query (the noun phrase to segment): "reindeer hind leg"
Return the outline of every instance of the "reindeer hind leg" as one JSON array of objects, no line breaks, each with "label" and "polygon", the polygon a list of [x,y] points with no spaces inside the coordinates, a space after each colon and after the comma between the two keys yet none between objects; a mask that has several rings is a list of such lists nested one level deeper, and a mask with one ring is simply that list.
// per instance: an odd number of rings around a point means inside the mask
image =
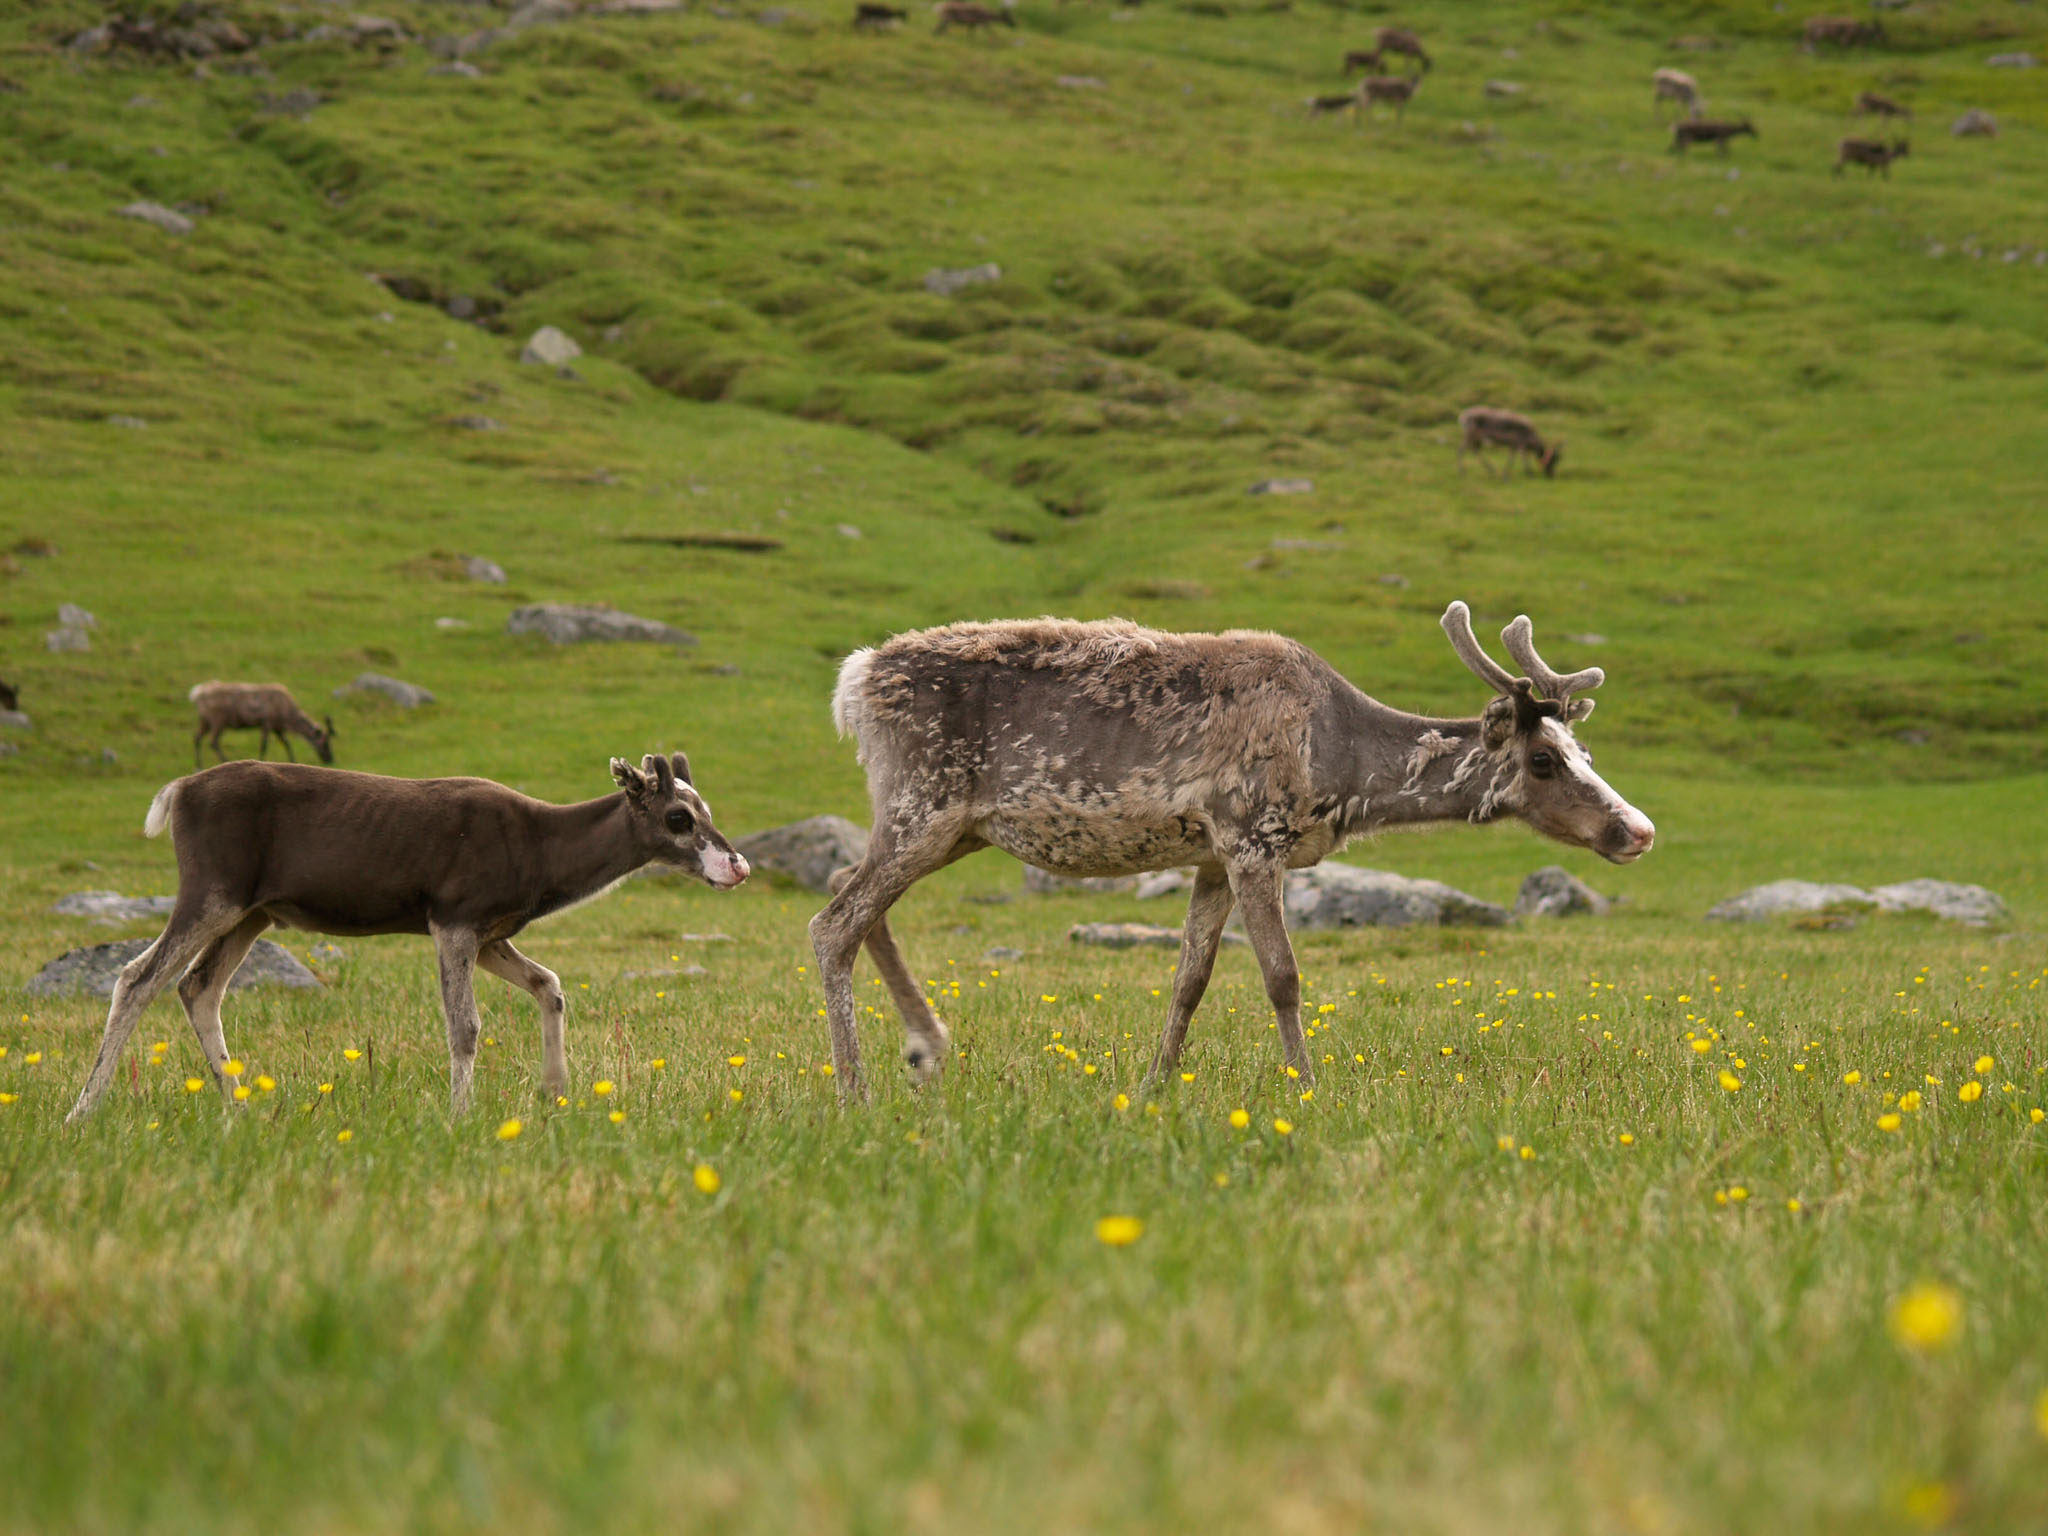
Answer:
[{"label": "reindeer hind leg", "polygon": [[463,930],[435,927],[433,933],[438,955],[443,1008],[447,1026],[451,1066],[450,1093],[451,1116],[461,1116],[469,1107],[475,1055],[481,1026],[474,995],[474,975],[479,947],[475,935]]},{"label": "reindeer hind leg", "polygon": [[225,1072],[224,1065],[229,1059],[220,1010],[225,993],[233,977],[260,935],[272,925],[269,914],[256,910],[204,948],[177,984],[177,991],[215,1085],[232,1107],[235,1084]]}]

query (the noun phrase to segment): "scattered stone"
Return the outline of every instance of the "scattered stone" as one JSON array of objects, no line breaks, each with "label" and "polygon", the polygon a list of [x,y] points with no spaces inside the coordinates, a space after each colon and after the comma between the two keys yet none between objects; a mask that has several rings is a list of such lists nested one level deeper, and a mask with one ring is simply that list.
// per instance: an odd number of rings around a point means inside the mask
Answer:
[{"label": "scattered stone", "polygon": [[[464,60],[458,59],[432,66],[426,71],[429,76],[443,77],[482,78],[484,73],[479,67]],[[458,314],[456,318],[466,319],[474,317],[474,305],[472,300],[469,314]],[[450,313],[454,314],[454,301],[450,301]]]},{"label": "scattered stone", "polygon": [[322,942],[312,945],[309,951],[310,957],[316,962],[329,965],[337,964],[346,959],[346,953],[341,947],[330,942]]},{"label": "scattered stone", "polygon": [[59,614],[59,624],[65,627],[92,630],[97,629],[97,621],[93,614],[77,605],[67,602],[60,605]]},{"label": "scattered stone", "polygon": [[1393,589],[1404,590],[1408,588],[1410,584],[1409,579],[1399,573],[1384,573],[1377,577],[1378,583]]},{"label": "scattered stone", "polygon": [[1552,865],[1539,869],[1526,878],[1521,887],[1513,910],[1516,917],[1540,916],[1606,915],[1612,906],[1610,900],[1588,886],[1561,866]]},{"label": "scattered stone", "polygon": [[373,41],[403,43],[409,40],[408,35],[398,22],[385,18],[366,15],[356,15],[349,19],[348,26],[353,38],[359,42]]},{"label": "scattered stone", "polygon": [[89,652],[91,648],[90,634],[81,628],[63,627],[45,633],[46,650],[53,653],[70,653]]},{"label": "scattered stone", "polygon": [[1011,946],[992,946],[984,952],[983,959],[990,961],[1009,961],[1023,958],[1024,950]]},{"label": "scattered stone", "polygon": [[471,627],[468,621],[457,617],[447,616],[436,617],[434,622],[437,630],[448,632],[463,631]]},{"label": "scattered stone", "polygon": [[[122,968],[149,947],[153,940],[131,939],[71,950],[51,961],[25,984],[24,991],[37,997],[78,993],[110,997]],[[230,991],[264,984],[318,990],[323,984],[299,961],[274,941],[259,939],[231,981]]]},{"label": "scattered stone", "polygon": [[1286,913],[1297,927],[1311,929],[1375,926],[1393,927],[1421,925],[1498,927],[1507,924],[1512,916],[1506,908],[1478,899],[1438,881],[1405,877],[1389,872],[1330,863],[1288,873],[1285,894]]},{"label": "scattered stone", "polygon": [[1490,79],[1484,82],[1483,91],[1485,96],[1493,99],[1510,98],[1523,94],[1526,89],[1525,85],[1519,82],[1500,79]]},{"label": "scattered stone", "polygon": [[1877,887],[1869,893],[1880,909],[1887,912],[1926,911],[1942,918],[1972,926],[1983,926],[2006,920],[2007,908],[2001,897],[1982,886],[1923,878]]},{"label": "scattered stone", "polygon": [[504,585],[507,581],[507,575],[501,566],[485,557],[469,555],[462,557],[465,575],[471,580],[489,584]]},{"label": "scattered stone", "polygon": [[[1072,926],[1067,934],[1070,942],[1119,949],[1137,947],[1180,948],[1183,933],[1179,929],[1135,923],[1083,923]],[[1226,945],[1246,945],[1250,941],[1240,933],[1225,931],[1221,942]]]},{"label": "scattered stone", "polygon": [[1999,68],[2031,69],[2037,67],[2039,60],[2030,52],[2009,52],[1990,56],[1985,60],[1988,67]]},{"label": "scattered stone", "polygon": [[295,87],[280,96],[265,92],[257,92],[256,99],[259,110],[270,114],[303,117],[308,115],[326,99],[318,92],[305,87]]},{"label": "scattered stone", "polygon": [[1994,114],[1981,109],[1971,109],[1962,114],[1953,124],[1950,131],[1953,137],[1973,136],[1996,137],[2000,131]]},{"label": "scattered stone", "polygon": [[757,24],[767,27],[780,27],[792,22],[804,23],[811,20],[807,13],[799,9],[788,7],[768,7],[756,13],[753,19]]},{"label": "scattered stone", "polygon": [[175,906],[175,896],[131,897],[112,891],[83,891],[69,894],[59,899],[50,909],[54,913],[67,916],[82,916],[110,926],[168,915]]},{"label": "scattered stone", "polygon": [[605,0],[591,9],[591,14],[602,15],[640,15],[674,11],[683,9],[683,0]]},{"label": "scattered stone", "polygon": [[582,347],[556,326],[548,325],[540,328],[528,339],[520,355],[521,363],[562,367],[582,354]]},{"label": "scattered stone", "polygon": [[1194,871],[1190,869],[1169,869],[1145,873],[1138,877],[1134,893],[1136,899],[1149,900],[1191,889],[1195,882]]},{"label": "scattered stone", "polygon": [[927,272],[922,281],[925,290],[941,297],[951,296],[969,287],[1001,281],[1002,273],[999,264],[991,262],[972,267],[957,269],[936,268]]},{"label": "scattered stone", "polygon": [[137,201],[115,210],[118,216],[148,223],[171,235],[184,236],[191,235],[196,227],[193,220],[175,210],[154,202]]},{"label": "scattered stone", "polygon": [[1784,879],[1746,890],[1715,905],[1706,915],[1709,921],[1763,921],[1779,916],[1821,912],[1830,908],[1867,908],[1876,904],[1869,891],[1852,885],[1819,883],[1794,879]]},{"label": "scattered stone", "polygon": [[27,731],[33,730],[32,719],[25,713],[17,709],[0,710],[0,726]]},{"label": "scattered stone", "polygon": [[120,759],[116,751],[109,746],[103,746],[99,754],[99,760],[101,764],[110,766],[119,764]]},{"label": "scattered stone", "polygon": [[10,740],[0,740],[0,758],[10,757],[19,753],[21,749],[20,744]]},{"label": "scattered stone", "polygon": [[838,523],[835,530],[841,537],[851,540],[858,540],[864,537],[862,530],[857,526],[845,523]]},{"label": "scattered stone", "polygon": [[498,432],[504,430],[502,423],[486,415],[474,414],[463,414],[452,418],[450,424],[460,429],[481,432]]},{"label": "scattered stone", "polygon": [[1073,90],[1106,90],[1106,82],[1095,76],[1063,74],[1056,77],[1055,84],[1061,88]]},{"label": "scattered stone", "polygon": [[388,698],[399,707],[408,710],[437,702],[430,690],[384,675],[372,672],[365,672],[358,675],[349,683],[333,690],[333,696],[338,698],[360,693],[376,693]]},{"label": "scattered stone", "polygon": [[1306,478],[1274,478],[1260,481],[1249,487],[1247,493],[1251,495],[1291,495],[1312,493],[1314,489],[1314,480]]},{"label": "scattered stone", "polygon": [[815,816],[734,840],[735,849],[752,865],[785,874],[812,891],[826,893],[832,873],[861,861],[868,847],[868,831],[844,817],[829,814]]},{"label": "scattered stone", "polygon": [[595,605],[544,603],[520,607],[508,618],[506,629],[509,634],[539,633],[557,646],[585,642],[645,642],[692,648],[698,644],[697,638],[666,624]]},{"label": "scattered stone", "polygon": [[1026,864],[1023,873],[1023,882],[1026,890],[1037,894],[1086,893],[1098,894],[1129,893],[1136,889],[1138,877],[1134,875],[1117,877],[1066,877]]},{"label": "scattered stone", "polygon": [[1270,542],[1274,550],[1286,552],[1336,552],[1345,549],[1346,545],[1340,541],[1322,540],[1299,538],[1275,538]]}]

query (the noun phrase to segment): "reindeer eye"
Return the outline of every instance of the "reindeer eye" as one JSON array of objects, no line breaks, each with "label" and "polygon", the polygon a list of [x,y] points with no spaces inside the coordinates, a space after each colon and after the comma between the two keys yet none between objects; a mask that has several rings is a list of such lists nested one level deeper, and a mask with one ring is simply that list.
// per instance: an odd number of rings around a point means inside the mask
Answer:
[{"label": "reindeer eye", "polygon": [[689,833],[694,825],[694,818],[688,810],[680,808],[672,808],[666,812],[664,819],[665,824],[670,831],[679,834]]},{"label": "reindeer eye", "polygon": [[1540,778],[1551,777],[1555,769],[1555,757],[1548,751],[1539,749],[1531,754],[1529,761],[1531,770]]}]

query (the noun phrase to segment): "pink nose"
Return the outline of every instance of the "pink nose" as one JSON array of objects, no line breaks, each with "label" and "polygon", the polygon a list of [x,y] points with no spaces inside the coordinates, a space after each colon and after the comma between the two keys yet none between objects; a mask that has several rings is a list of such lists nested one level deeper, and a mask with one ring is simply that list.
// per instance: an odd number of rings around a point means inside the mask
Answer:
[{"label": "pink nose", "polygon": [[1629,829],[1631,837],[1631,852],[1638,854],[1648,851],[1654,842],[1656,829],[1651,821],[1638,813],[1630,824]]},{"label": "pink nose", "polygon": [[733,883],[737,884],[745,881],[751,873],[750,865],[744,856],[734,853],[731,857],[731,864],[734,876]]}]

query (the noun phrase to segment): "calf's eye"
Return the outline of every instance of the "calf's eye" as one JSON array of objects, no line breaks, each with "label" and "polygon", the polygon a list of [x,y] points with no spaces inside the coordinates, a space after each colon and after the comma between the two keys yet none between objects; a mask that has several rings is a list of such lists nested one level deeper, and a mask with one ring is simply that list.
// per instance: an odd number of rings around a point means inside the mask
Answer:
[{"label": "calf's eye", "polygon": [[679,834],[687,833],[693,828],[694,819],[690,812],[681,808],[672,808],[665,813],[665,824],[670,831]]}]

